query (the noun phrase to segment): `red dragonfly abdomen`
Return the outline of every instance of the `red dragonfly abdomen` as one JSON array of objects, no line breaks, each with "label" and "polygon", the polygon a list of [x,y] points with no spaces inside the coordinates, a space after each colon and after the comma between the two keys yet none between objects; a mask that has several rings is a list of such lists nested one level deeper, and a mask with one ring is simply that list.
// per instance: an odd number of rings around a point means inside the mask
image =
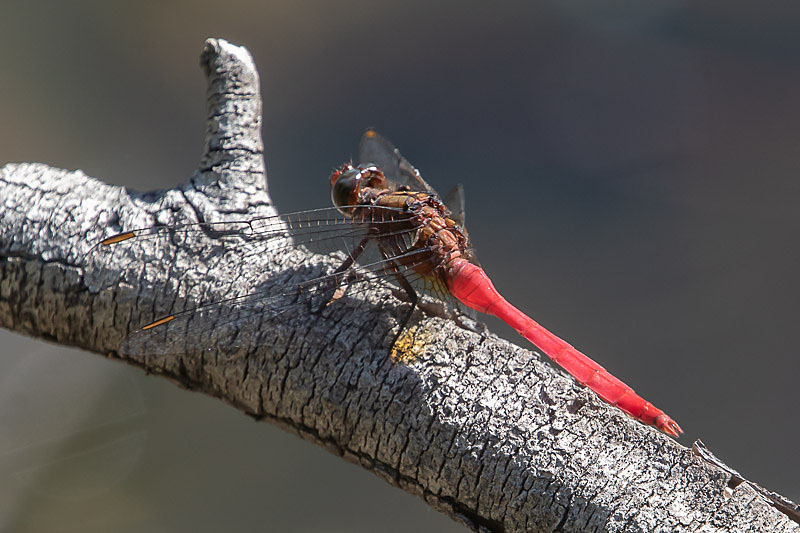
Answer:
[{"label": "red dragonfly abdomen", "polygon": [[580,382],[591,389],[607,402],[618,407],[626,413],[643,422],[652,425],[673,436],[678,437],[682,430],[678,424],[662,411],[636,394],[633,389],[615,377],[594,361],[543,327],[512,305],[500,295],[482,268],[464,259],[458,258],[449,262],[445,275],[449,291],[463,304],[477,311],[495,316],[505,322],[541,350]]}]

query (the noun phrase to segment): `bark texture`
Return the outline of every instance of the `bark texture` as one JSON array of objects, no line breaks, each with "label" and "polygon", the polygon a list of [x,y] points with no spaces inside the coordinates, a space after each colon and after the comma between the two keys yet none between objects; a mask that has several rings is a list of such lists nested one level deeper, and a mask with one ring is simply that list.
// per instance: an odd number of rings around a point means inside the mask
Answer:
[{"label": "bark texture", "polygon": [[260,345],[233,352],[194,351],[163,357],[119,355],[116,350],[129,329],[153,318],[277,279],[287,284],[322,260],[299,251],[267,253],[248,263],[231,261],[212,247],[197,255],[191,243],[164,242],[99,259],[89,249],[98,239],[133,228],[184,222],[215,222],[273,213],[264,169],[258,75],[248,51],[224,41],[209,39],[200,60],[208,78],[208,121],[205,152],[195,174],[174,190],[138,193],[103,183],[78,171],[66,171],[39,164],[13,164],[0,168],[0,325],[18,332],[118,358],[191,389],[216,396],[252,416],[273,422],[367,469],[473,529],[483,531],[791,531],[798,526],[745,482],[729,488],[731,473],[704,460],[670,438],[621,414],[534,353],[489,335],[464,330],[452,321],[427,316],[401,338],[396,353],[389,354],[388,342],[406,306],[385,289],[337,301],[320,315],[301,314],[259,326]]}]

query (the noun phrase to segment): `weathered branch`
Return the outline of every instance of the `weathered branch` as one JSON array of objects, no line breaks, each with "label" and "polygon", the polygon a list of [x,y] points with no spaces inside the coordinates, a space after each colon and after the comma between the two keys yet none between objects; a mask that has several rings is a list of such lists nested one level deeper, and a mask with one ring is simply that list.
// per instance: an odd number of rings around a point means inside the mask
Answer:
[{"label": "weathered branch", "polygon": [[260,133],[261,107],[257,73],[247,51],[220,40],[208,40],[201,59],[209,80],[209,113],[205,152],[196,172],[181,188],[141,194],[101,183],[79,171],[70,172],[36,164],[9,164],[0,171],[0,325],[9,329],[118,358],[192,389],[221,398],[249,415],[271,421],[371,471],[474,529],[492,531],[580,530],[643,531],[665,530],[788,531],[797,526],[745,483],[728,490],[729,472],[702,460],[670,438],[624,416],[529,351],[496,338],[460,329],[453,321],[425,317],[402,341],[398,357],[390,357],[387,343],[403,305],[384,290],[336,302],[322,313],[263,325],[259,345],[234,354],[204,351],[161,357],[122,355],[115,350],[131,327],[189,304],[218,299],[283,273],[288,279],[312,257],[298,252],[279,251],[233,267],[218,255],[195,256],[178,245],[136,249],[105,259],[104,273],[130,273],[130,264],[142,264],[135,277],[107,287],[98,282],[98,265],[88,250],[100,238],[131,228],[191,221],[224,221],[274,212],[267,192]]}]

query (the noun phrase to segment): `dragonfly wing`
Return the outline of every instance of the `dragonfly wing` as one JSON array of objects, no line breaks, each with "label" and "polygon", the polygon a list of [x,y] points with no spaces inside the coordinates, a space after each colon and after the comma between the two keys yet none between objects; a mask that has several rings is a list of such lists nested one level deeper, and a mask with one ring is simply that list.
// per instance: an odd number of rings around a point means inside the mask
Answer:
[{"label": "dragonfly wing", "polygon": [[465,207],[464,190],[462,184],[459,183],[448,193],[444,199],[445,204],[453,216],[455,221],[463,228],[465,224]]},{"label": "dragonfly wing", "polygon": [[121,353],[129,355],[146,355],[159,356],[164,355],[191,354],[200,351],[210,351],[222,348],[229,355],[242,347],[260,344],[258,336],[266,334],[262,323],[269,318],[269,299],[257,300],[257,293],[250,298],[242,301],[219,302],[209,306],[203,306],[181,313],[164,317],[130,333],[123,341],[119,349]]},{"label": "dragonfly wing", "polygon": [[401,154],[388,140],[370,128],[365,133],[362,138],[359,149],[359,164],[373,164],[379,167],[387,178],[396,185],[405,185],[416,191],[428,192],[439,197],[438,193],[423,179],[419,171],[406,159]]},{"label": "dragonfly wing", "polygon": [[345,258],[341,254],[338,260],[320,258],[271,276],[262,284],[240,286],[238,295],[195,307],[156,320],[133,332],[125,338],[120,348],[121,353],[133,355],[158,355],[193,353],[200,351],[217,351],[231,356],[241,349],[260,345],[267,341],[270,334],[269,321],[294,313],[321,312],[340,298],[355,298],[361,293],[375,290],[378,284],[392,282],[397,271],[396,260],[404,260],[409,271],[415,266],[428,260],[430,249],[407,251],[396,257],[342,270],[334,268]]},{"label": "dragonfly wing", "polygon": [[88,254],[87,283],[98,290],[123,282],[136,283],[143,273],[142,257],[146,257],[149,265],[163,265],[165,271],[171,265],[183,265],[186,271],[181,277],[186,278],[186,272],[196,270],[202,273],[208,269],[208,263],[223,263],[231,270],[244,272],[253,271],[252,265],[269,261],[269,257],[291,248],[302,247],[313,253],[328,254],[338,251],[350,252],[365,238],[371,239],[382,225],[391,225],[392,209],[378,206],[366,206],[362,209],[382,210],[374,215],[375,221],[359,222],[344,216],[333,207],[274,216],[214,223],[194,223],[156,226],[131,230],[107,238],[94,245]]},{"label": "dragonfly wing", "polygon": [[[186,310],[160,318],[130,333],[122,342],[119,352],[131,355],[161,355],[195,353],[199,351],[218,351],[231,356],[242,348],[253,347],[263,344],[270,333],[269,321],[295,312],[306,313],[322,310],[330,303],[346,294],[350,295],[358,291],[358,281],[349,280],[349,272],[338,273],[334,271],[334,261],[323,261],[318,263],[290,269],[271,277],[268,281],[254,286],[245,286],[240,289],[241,294],[195,307],[189,306]],[[347,291],[337,296],[335,291],[341,286]],[[367,278],[362,278],[362,287]]]}]

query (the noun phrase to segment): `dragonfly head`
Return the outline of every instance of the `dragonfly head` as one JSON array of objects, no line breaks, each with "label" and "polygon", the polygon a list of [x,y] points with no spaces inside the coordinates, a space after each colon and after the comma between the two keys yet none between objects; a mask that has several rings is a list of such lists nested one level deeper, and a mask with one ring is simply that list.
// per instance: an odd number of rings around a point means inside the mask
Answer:
[{"label": "dragonfly head", "polygon": [[362,187],[379,188],[387,188],[385,176],[382,171],[375,165],[360,165],[356,167],[347,162],[331,175],[331,198],[334,205],[343,215],[350,216],[359,202]]}]

